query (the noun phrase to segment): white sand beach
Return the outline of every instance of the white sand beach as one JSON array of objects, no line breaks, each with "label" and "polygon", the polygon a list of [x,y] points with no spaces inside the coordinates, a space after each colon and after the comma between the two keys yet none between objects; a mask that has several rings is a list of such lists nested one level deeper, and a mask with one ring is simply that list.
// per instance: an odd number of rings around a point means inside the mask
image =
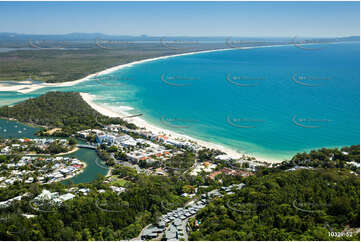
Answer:
[{"label": "white sand beach", "polygon": [[[207,148],[220,150],[235,159],[238,159],[242,157],[241,153],[232,149],[219,144],[216,144],[198,139],[185,135],[181,134],[165,129],[159,127],[151,124],[139,117],[133,117],[129,118],[124,119],[130,123],[134,124],[140,128],[144,128],[148,131],[150,131],[155,134],[162,134],[176,139],[180,139],[189,140]],[[111,108],[97,104],[92,100],[96,97],[87,93],[80,93],[84,101],[88,103],[93,109],[102,114],[109,117],[120,117],[120,118],[129,116],[129,114],[125,112],[111,110]],[[281,162],[281,161],[270,158],[254,156],[257,160],[269,163],[277,163]]]}]

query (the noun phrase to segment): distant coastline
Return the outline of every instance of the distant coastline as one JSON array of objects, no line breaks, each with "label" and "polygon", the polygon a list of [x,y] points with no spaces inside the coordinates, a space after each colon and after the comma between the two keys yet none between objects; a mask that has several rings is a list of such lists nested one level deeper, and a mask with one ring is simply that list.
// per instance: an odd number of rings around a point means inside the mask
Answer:
[{"label": "distant coastline", "polygon": [[[252,49],[258,48],[281,47],[294,45],[292,44],[284,44],[280,45],[257,46],[234,48],[218,49],[199,51],[178,54],[146,59],[116,66],[88,76],[79,80],[69,82],[49,84],[47,83],[26,85],[26,89],[23,89],[22,85],[5,85],[0,83],[0,87],[2,91],[16,91],[22,93],[28,93],[44,87],[59,87],[72,86],[88,80],[97,75],[106,75],[126,67],[130,67],[134,65],[169,58],[173,57],[190,55],[204,53],[233,50]],[[128,121],[140,127],[145,127],[146,129],[159,134],[167,134],[173,137],[182,139],[191,140],[205,147],[220,150],[235,158],[240,158],[243,154],[231,148],[194,138],[189,137],[189,136],[176,133],[176,132],[161,128],[146,121],[138,117],[133,117],[131,118],[127,118]],[[95,104],[93,100],[94,96],[87,93],[81,93],[82,98],[94,109],[103,114],[110,117],[120,117],[129,116],[129,114],[124,111],[118,112],[114,111],[107,107],[97,104]],[[256,155],[258,156],[254,156],[257,160],[272,163],[278,163],[284,161],[269,157],[263,157]]]},{"label": "distant coastline", "polygon": [[126,67],[130,67],[134,65],[153,61],[175,57],[204,53],[216,52],[221,51],[237,50],[259,48],[276,47],[289,46],[294,44],[287,44],[283,45],[277,45],[255,46],[248,47],[230,48],[218,49],[208,50],[189,52],[178,54],[163,56],[141,60],[115,66],[93,74],[91,74],[81,79],[73,81],[58,83],[40,83],[32,84],[28,81],[18,82],[14,82],[15,86],[8,83],[10,82],[4,83],[0,83],[0,91],[5,92],[17,92],[25,94],[35,91],[42,88],[51,87],[64,87],[73,86],[85,81],[87,81],[93,77],[100,75],[110,74],[111,73],[117,71]]}]

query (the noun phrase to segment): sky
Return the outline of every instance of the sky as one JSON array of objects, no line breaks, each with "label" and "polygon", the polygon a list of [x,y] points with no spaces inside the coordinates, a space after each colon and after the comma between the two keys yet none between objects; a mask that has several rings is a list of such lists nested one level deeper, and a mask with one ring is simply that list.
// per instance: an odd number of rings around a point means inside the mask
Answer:
[{"label": "sky", "polygon": [[315,37],[336,37],[356,35],[360,35],[360,2],[355,2],[0,2],[0,32],[34,34],[99,33],[119,35],[182,36],[226,36],[249,37],[288,37],[292,36]]}]

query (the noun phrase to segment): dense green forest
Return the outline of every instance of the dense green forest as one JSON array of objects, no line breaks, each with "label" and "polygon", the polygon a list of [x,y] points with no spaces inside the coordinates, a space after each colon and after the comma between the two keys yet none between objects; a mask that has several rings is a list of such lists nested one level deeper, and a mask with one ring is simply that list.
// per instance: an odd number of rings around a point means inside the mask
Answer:
[{"label": "dense green forest", "polygon": [[[185,181],[181,179],[155,176],[134,175],[137,173],[128,169],[122,169],[116,173],[124,174],[125,171],[134,176],[131,182],[127,182],[127,191],[118,195],[110,191],[108,187],[104,182],[104,178],[99,178],[91,184],[85,185],[80,185],[80,187],[87,187],[92,189],[89,195],[75,198],[57,209],[51,208],[46,209],[47,212],[41,211],[36,211],[29,206],[29,202],[32,198],[26,198],[13,205],[9,210],[0,211],[1,216],[0,231],[0,238],[2,241],[7,240],[119,240],[130,239],[136,237],[144,226],[151,223],[156,222],[156,218],[167,211],[162,205],[162,201],[175,206],[182,206],[186,200],[178,196]],[[32,192],[32,197],[40,193],[42,189],[38,185],[34,184],[26,189],[19,185],[11,187],[11,191],[23,192],[28,191]],[[63,185],[59,183],[44,186],[53,191],[60,191],[65,192]],[[22,216],[23,213],[37,215],[35,218],[27,219]],[[106,193],[97,193],[98,189],[105,189]],[[7,196],[4,190],[0,190],[0,195]]]},{"label": "dense green forest", "polygon": [[[330,149],[332,148],[324,148],[317,150],[313,150],[308,153],[305,152],[296,154],[290,161],[285,161],[281,163],[280,168],[282,169],[286,169],[296,166],[294,165],[311,167],[318,168],[316,167],[323,168],[344,168],[348,166],[352,166],[347,162],[354,162],[360,164],[360,145],[351,145],[353,146],[344,147],[340,149],[336,148]],[[352,167],[353,170],[359,172],[359,168]]]},{"label": "dense green forest", "polygon": [[[130,128],[136,128],[136,126],[120,119],[121,118],[109,118],[100,114],[91,108],[81,97],[79,93],[73,92],[49,92],[36,98],[32,98],[10,107],[6,106],[0,108],[0,117],[7,118],[12,118],[19,121],[44,126],[51,128],[60,128],[63,130],[56,133],[57,136],[68,136],[77,131],[92,128],[97,128],[101,127],[101,124],[107,124],[111,123],[124,125]],[[44,132],[39,133],[44,135]]]},{"label": "dense green forest", "polygon": [[[318,168],[314,169],[302,169],[294,171],[263,170],[262,175],[253,176],[246,179],[246,186],[235,194],[226,196],[215,200],[197,214],[196,218],[200,223],[199,228],[192,223],[192,231],[189,240],[360,240],[359,233],[355,233],[360,226],[360,181],[359,176],[347,169],[327,168],[328,169]],[[344,232],[343,236],[339,237],[329,236],[331,232],[340,232]]]},{"label": "dense green forest", "polygon": [[[203,173],[194,178],[187,175],[153,176],[138,174],[133,168],[115,165],[112,174],[127,181],[124,187],[128,190],[118,195],[110,191],[109,186],[104,177],[100,177],[90,184],[80,184],[76,186],[90,188],[91,192],[86,196],[78,196],[57,209],[47,207],[48,212],[36,211],[29,206],[29,202],[44,189],[66,193],[69,186],[59,183],[40,186],[36,184],[16,184],[0,190],[1,201],[29,192],[30,196],[15,203],[9,208],[0,210],[0,240],[121,240],[135,238],[144,226],[156,222],[160,215],[184,204],[188,200],[179,195],[185,192],[189,192],[196,187],[208,185],[208,188],[198,190],[198,194],[232,184],[245,183],[245,187],[223,197],[214,199],[194,217],[190,219],[191,231],[189,240],[359,240],[359,235],[355,229],[359,228],[360,214],[360,184],[359,175],[348,168],[325,168],[299,169],[295,171],[289,171],[278,168],[260,168],[254,176],[244,178],[240,176],[219,176],[222,182],[210,179]],[[330,236],[330,232],[346,232],[342,237]],[[357,145],[344,148],[352,155],[351,150],[357,149]],[[22,214],[38,215],[33,218],[26,219]],[[6,160],[6,156],[1,156],[0,160]],[[105,193],[99,193],[102,188]],[[198,226],[194,225],[196,219]]]}]

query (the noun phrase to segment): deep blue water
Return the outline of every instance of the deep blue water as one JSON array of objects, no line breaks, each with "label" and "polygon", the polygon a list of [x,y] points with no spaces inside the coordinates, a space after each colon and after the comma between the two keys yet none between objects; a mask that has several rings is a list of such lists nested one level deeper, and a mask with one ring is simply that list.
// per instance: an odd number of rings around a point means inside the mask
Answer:
[{"label": "deep blue water", "polygon": [[154,124],[197,138],[222,144],[244,152],[279,160],[289,158],[296,153],[322,147],[337,147],[346,145],[359,144],[360,136],[360,79],[360,50],[359,43],[321,45],[321,49],[308,50],[291,46],[222,51],[183,56],[134,65],[95,80],[91,80],[72,87],[54,88],[45,88],[24,96],[17,94],[16,98],[9,96],[3,98],[6,102],[36,95],[52,90],[88,92],[97,96],[96,102],[110,106],[115,110],[120,110],[122,106],[130,106],[134,108],[130,113],[143,113],[146,120]]}]

